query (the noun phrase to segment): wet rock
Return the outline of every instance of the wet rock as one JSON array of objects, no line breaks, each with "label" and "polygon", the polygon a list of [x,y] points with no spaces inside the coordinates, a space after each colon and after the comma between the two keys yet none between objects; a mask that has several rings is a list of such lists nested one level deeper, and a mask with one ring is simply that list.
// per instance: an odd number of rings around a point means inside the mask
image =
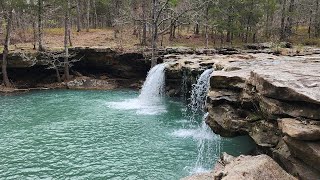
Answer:
[{"label": "wet rock", "polygon": [[296,140],[287,136],[285,136],[284,139],[285,143],[287,144],[290,151],[294,157],[296,157],[302,161],[310,166],[315,168],[320,171],[320,141],[316,142],[311,142]]},{"label": "wet rock", "polygon": [[295,139],[301,140],[310,141],[320,140],[320,125],[315,122],[311,121],[306,121],[302,122],[298,120],[290,118],[286,118],[279,120],[279,126],[284,134],[285,134]]}]

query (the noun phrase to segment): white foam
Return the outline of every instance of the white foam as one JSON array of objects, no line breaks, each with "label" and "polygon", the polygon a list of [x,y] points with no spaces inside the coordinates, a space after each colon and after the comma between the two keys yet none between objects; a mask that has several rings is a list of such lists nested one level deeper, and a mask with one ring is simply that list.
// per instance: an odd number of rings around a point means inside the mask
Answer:
[{"label": "white foam", "polygon": [[167,111],[165,106],[161,101],[150,103],[142,101],[138,98],[136,99],[131,99],[120,102],[108,102],[107,105],[110,108],[122,110],[135,110],[137,114],[144,115],[156,115],[166,113]]},{"label": "white foam", "polygon": [[214,134],[210,131],[203,131],[203,129],[202,128],[198,128],[196,129],[180,129],[176,130],[171,134],[175,137],[182,138],[192,138],[196,140],[213,140],[214,138]]},{"label": "white foam", "polygon": [[207,173],[211,171],[210,169],[207,169],[203,167],[199,166],[200,167],[195,167],[192,169],[191,169],[190,173],[191,175],[196,174]]},{"label": "white foam", "polygon": [[159,64],[151,69],[149,72],[140,94],[138,98],[134,99],[127,100],[120,102],[111,102],[107,103],[107,107],[122,110],[136,110],[137,115],[138,114],[145,115],[156,115],[160,114],[165,113],[167,112],[166,107],[163,102],[162,98],[164,94],[165,78],[165,64]]}]

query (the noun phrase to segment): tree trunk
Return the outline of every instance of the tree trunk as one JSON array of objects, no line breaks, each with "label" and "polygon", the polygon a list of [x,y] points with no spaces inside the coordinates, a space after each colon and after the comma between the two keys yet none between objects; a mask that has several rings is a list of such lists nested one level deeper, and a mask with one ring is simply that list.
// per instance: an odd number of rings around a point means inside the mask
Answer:
[{"label": "tree trunk", "polygon": [[98,18],[96,6],[96,0],[92,0],[92,2],[94,13],[94,19],[93,23],[94,29],[97,29]]},{"label": "tree trunk", "polygon": [[86,9],[86,31],[89,32],[90,26],[90,0],[87,0]]},{"label": "tree trunk", "polygon": [[60,74],[58,67],[55,67],[56,74],[58,83],[61,83],[62,82]]},{"label": "tree trunk", "polygon": [[13,9],[9,9],[11,10],[5,15],[6,23],[7,23],[6,32],[5,40],[3,54],[2,68],[3,82],[5,87],[11,87],[11,85],[10,81],[8,77],[7,70],[7,59],[9,52],[10,39],[11,33],[12,20],[13,14]]},{"label": "tree trunk", "polygon": [[195,26],[195,32],[194,33],[195,35],[199,35],[200,33],[200,29],[198,21]]},{"label": "tree trunk", "polygon": [[43,16],[42,18],[43,8],[43,0],[38,0],[38,50],[40,51],[44,51],[43,42],[43,27],[42,20]]},{"label": "tree trunk", "polygon": [[146,46],[147,44],[147,22],[146,17],[147,19],[146,12],[146,0],[144,0],[142,3],[142,14],[143,24],[142,35],[142,39],[141,44],[142,46]]},{"label": "tree trunk", "polygon": [[68,20],[68,30],[67,28],[68,32],[68,36],[69,46],[71,47],[73,46],[71,38],[71,36],[72,30],[71,32],[72,28],[71,30],[72,27],[70,13],[71,7],[70,0],[68,0],[67,3]]},{"label": "tree trunk", "polygon": [[81,4],[80,0],[77,0],[76,4],[77,6],[77,32],[81,32],[81,13],[82,15],[81,10],[81,6],[80,2]]},{"label": "tree trunk", "polygon": [[65,27],[64,44],[65,55],[64,60],[64,69],[65,81],[68,81],[70,79],[69,68],[69,59],[68,44],[68,40],[69,24],[69,15],[70,17],[69,13],[70,1],[68,0],[67,1],[68,6],[65,13]]},{"label": "tree trunk", "polygon": [[286,34],[286,38],[288,39],[293,33],[292,31],[294,23],[293,20],[295,5],[295,1],[294,0],[290,0],[288,12],[289,14],[287,18],[287,20],[288,24],[287,24],[285,32]]},{"label": "tree trunk", "polygon": [[205,44],[205,48],[208,49],[209,45],[209,33],[208,35],[209,31],[208,33],[209,19],[209,4],[207,3],[205,15],[206,24],[205,25],[205,42],[206,40]]},{"label": "tree trunk", "polygon": [[151,63],[151,67],[153,67],[157,65],[157,61],[156,57],[157,51],[157,47],[158,31],[157,18],[157,14],[156,14],[158,10],[157,11],[158,0],[153,0],[152,3],[152,54]]},{"label": "tree trunk", "polygon": [[311,38],[311,34],[312,20],[312,13],[314,12],[310,11],[310,15],[308,29],[308,34],[309,40]]},{"label": "tree trunk", "polygon": [[32,23],[33,29],[33,49],[36,50],[37,38],[37,37],[36,22],[34,22]]},{"label": "tree trunk", "polygon": [[315,35],[316,37],[320,37],[320,0],[316,0],[316,6],[315,19],[316,23],[315,21]]},{"label": "tree trunk", "polygon": [[282,11],[281,19],[281,23],[280,36],[280,40],[283,41],[287,39],[285,29],[286,24],[285,26],[286,11],[286,0],[282,0],[282,9],[281,13]]}]

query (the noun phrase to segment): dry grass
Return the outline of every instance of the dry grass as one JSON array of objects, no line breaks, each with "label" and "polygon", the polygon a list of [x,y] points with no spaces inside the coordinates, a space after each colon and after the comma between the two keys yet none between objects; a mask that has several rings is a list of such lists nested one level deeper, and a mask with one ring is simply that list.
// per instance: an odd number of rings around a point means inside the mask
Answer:
[{"label": "dry grass", "polygon": [[[124,28],[117,34],[117,38],[114,37],[114,30],[110,28],[111,29],[90,29],[89,33],[84,30],[80,32],[76,32],[73,28],[71,37],[72,45],[75,47],[81,46],[86,47],[108,47],[118,49],[132,50],[133,49],[140,49],[139,42],[140,44],[139,37],[133,34],[133,30],[129,28]],[[162,44],[163,47],[184,46],[196,48],[201,47],[205,47],[205,42],[204,37],[200,36],[194,36],[192,32],[188,32],[184,31],[179,33],[176,38],[171,41],[169,39],[169,35],[159,36],[159,48]],[[60,28],[53,28],[49,29],[44,29],[44,46],[50,49],[61,49],[64,44],[64,29]],[[33,41],[32,31],[29,30],[22,33],[20,32],[15,32],[12,39],[12,45],[11,50],[16,49],[31,50],[33,47],[32,43]],[[218,46],[219,45],[214,45],[213,40],[209,42],[210,47]]]}]

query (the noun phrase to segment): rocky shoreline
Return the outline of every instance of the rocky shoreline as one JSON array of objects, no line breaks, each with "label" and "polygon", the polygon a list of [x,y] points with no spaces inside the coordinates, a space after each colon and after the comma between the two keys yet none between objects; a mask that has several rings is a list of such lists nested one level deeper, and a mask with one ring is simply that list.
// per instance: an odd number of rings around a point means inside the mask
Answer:
[{"label": "rocky shoreline", "polygon": [[210,80],[210,89],[208,93],[207,101],[206,105],[209,115],[206,122],[214,132],[223,136],[230,137],[241,135],[249,135],[259,147],[259,151],[272,157],[283,168],[289,173],[300,179],[318,179],[320,175],[320,118],[319,114],[320,104],[320,56],[315,55],[294,57],[284,56],[276,56],[268,54],[239,54],[226,56],[217,55],[209,56],[184,56],[182,55],[168,58],[167,60],[171,65],[168,71],[168,94],[172,96],[180,95],[184,92],[176,84],[188,84],[192,84],[192,81],[205,69],[211,68],[215,69]]}]

